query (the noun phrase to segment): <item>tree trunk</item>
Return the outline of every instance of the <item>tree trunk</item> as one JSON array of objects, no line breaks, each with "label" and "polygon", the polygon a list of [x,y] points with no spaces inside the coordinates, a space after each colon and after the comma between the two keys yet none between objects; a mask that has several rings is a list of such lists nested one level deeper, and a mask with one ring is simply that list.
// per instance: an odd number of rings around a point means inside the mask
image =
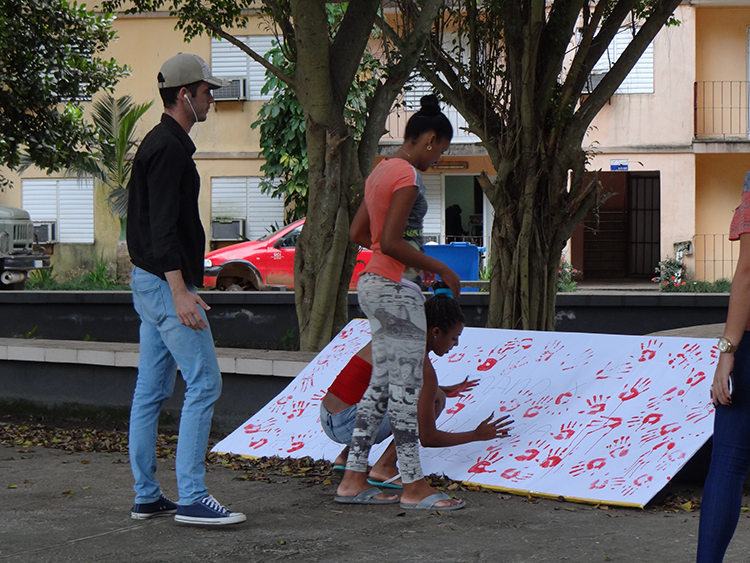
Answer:
[{"label": "tree trunk", "polygon": [[355,202],[362,193],[362,179],[357,165],[354,139],[349,135],[317,125],[307,118],[307,135],[310,187],[307,219],[297,244],[295,259],[295,299],[300,332],[300,346],[302,350],[317,351],[326,346],[334,333],[348,322],[348,289],[358,248],[349,241],[349,230]]},{"label": "tree trunk", "polygon": [[557,281],[562,251],[576,226],[595,201],[597,193],[596,186],[591,185],[568,192],[566,188],[566,161],[573,170],[574,181],[582,182],[583,165],[582,152],[579,148],[572,157],[547,160],[555,164],[547,169],[542,162],[530,163],[515,167],[507,177],[498,176],[497,185],[480,182],[495,211],[492,233],[490,300],[487,327],[532,330],[554,330]]}]

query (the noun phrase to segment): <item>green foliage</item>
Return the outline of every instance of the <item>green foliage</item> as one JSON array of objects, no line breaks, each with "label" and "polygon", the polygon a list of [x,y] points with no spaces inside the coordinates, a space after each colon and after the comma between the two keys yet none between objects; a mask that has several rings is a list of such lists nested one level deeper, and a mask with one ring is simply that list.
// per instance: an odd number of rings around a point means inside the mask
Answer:
[{"label": "green foliage", "polygon": [[568,261],[561,259],[558,271],[558,279],[557,292],[572,292],[577,290],[577,283],[574,279],[575,275],[582,273],[575,269]]},{"label": "green foliage", "polygon": [[[308,163],[304,113],[292,88],[267,70],[262,94],[272,94],[272,98],[264,103],[252,127],[259,130],[261,153],[265,160],[260,169],[266,174],[260,185],[262,193],[267,193],[273,197],[283,199],[287,213],[285,219],[288,223],[307,215],[308,178]],[[367,114],[367,99],[373,95],[383,68],[379,61],[369,52],[365,52],[363,59],[349,93],[344,113],[345,122],[350,126],[355,139],[359,140],[366,126]],[[294,74],[294,64],[286,59],[280,46],[276,45],[265,57],[288,77]],[[330,32],[334,35],[345,8],[334,5],[328,7]]]},{"label": "green foliage", "polygon": [[[263,104],[257,119],[251,126],[255,129],[259,129],[261,154],[266,160],[260,169],[266,174],[260,185],[262,193],[266,193],[278,198],[283,198],[287,212],[286,221],[290,222],[307,215],[308,169],[305,134],[305,118],[301,107],[292,89],[288,87],[278,78],[267,71],[267,81],[262,90],[263,94],[273,93],[272,98]],[[284,57],[280,48],[276,46],[267,54],[267,58],[286,74],[291,75],[294,67]]]},{"label": "green foliage", "polygon": [[96,129],[84,121],[81,103],[100,90],[113,88],[119,79],[129,73],[127,67],[118,65],[114,59],[104,60],[100,55],[116,36],[110,27],[114,18],[110,13],[102,15],[65,0],[5,0],[0,6],[0,85],[0,162],[12,169],[20,167],[22,154],[26,153],[31,162],[48,172],[58,171],[77,161],[88,151],[95,139]]},{"label": "green foliage", "polygon": [[56,277],[53,271],[53,267],[52,268],[32,270],[29,274],[29,278],[26,285],[26,289],[48,289],[56,284]]},{"label": "green foliage", "polygon": [[676,291],[687,284],[685,280],[687,270],[685,264],[676,258],[671,257],[661,261],[655,270],[658,275],[651,280],[660,284],[660,291]]},{"label": "green foliage", "polygon": [[87,155],[72,167],[80,174],[89,174],[106,185],[110,189],[107,198],[111,212],[121,220],[126,217],[128,197],[127,186],[132,168],[132,161],[127,159],[127,154],[137,146],[138,140],[135,136],[136,125],[141,116],[153,105],[153,101],[146,104],[134,104],[131,97],[126,95],[116,99],[107,91],[93,105],[93,119],[97,132],[96,153]]},{"label": "green foliage", "polygon": [[76,291],[87,290],[91,291],[116,290],[129,290],[130,286],[118,284],[114,276],[110,272],[107,263],[102,259],[96,259],[92,269],[73,279],[60,281],[53,272],[53,266],[48,270],[35,270],[30,273],[26,286],[26,290],[53,291]]},{"label": "green foliage", "polygon": [[86,273],[81,277],[82,281],[100,289],[108,289],[112,286],[117,285],[117,282],[114,276],[109,274],[109,268],[107,263],[104,259],[102,254],[102,258],[96,258],[95,260],[93,269]]}]

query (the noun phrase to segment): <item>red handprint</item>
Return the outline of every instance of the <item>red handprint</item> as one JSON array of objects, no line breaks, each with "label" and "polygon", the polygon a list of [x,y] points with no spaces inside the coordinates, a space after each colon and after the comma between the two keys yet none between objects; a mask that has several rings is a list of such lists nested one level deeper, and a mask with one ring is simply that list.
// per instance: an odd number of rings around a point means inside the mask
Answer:
[{"label": "red handprint", "polygon": [[536,361],[539,362],[546,362],[550,359],[557,353],[564,349],[564,346],[561,341],[557,340],[547,344],[539,357]]},{"label": "red handprint", "polygon": [[686,417],[686,420],[695,424],[705,419],[710,416],[714,411],[713,403],[709,402],[701,406],[696,406],[692,407],[690,411]]},{"label": "red handprint", "polygon": [[563,405],[568,403],[573,396],[574,395],[570,392],[565,392],[558,395],[558,396],[555,400],[555,405]]},{"label": "red handprint", "polygon": [[262,439],[255,440],[249,443],[247,447],[256,449],[261,447],[268,443],[268,440],[265,438],[260,438]]},{"label": "red handprint", "polygon": [[631,446],[629,438],[630,437],[624,436],[615,440],[610,444],[606,445],[610,457],[614,458],[623,457],[627,455]]},{"label": "red handprint", "polygon": [[619,398],[624,402],[633,399],[637,397],[642,393],[648,390],[650,387],[651,380],[648,378],[639,378],[634,385],[628,389],[627,385],[623,392],[619,394]]},{"label": "red handprint", "polygon": [[293,399],[293,396],[289,395],[284,397],[279,398],[269,410],[274,413],[279,411],[286,405],[288,401]]},{"label": "red handprint", "polygon": [[678,387],[672,387],[660,396],[658,397],[652,397],[647,403],[647,408],[655,408],[660,404],[664,402],[668,402],[684,394],[684,391],[678,390]]},{"label": "red handprint", "polygon": [[551,434],[555,440],[569,440],[575,435],[576,429],[581,424],[572,421],[562,425],[558,434],[551,433]]},{"label": "red handprint", "polygon": [[302,400],[292,402],[290,409],[282,412],[282,415],[286,416],[287,419],[291,419],[302,415],[310,404],[310,402]]},{"label": "red handprint", "polygon": [[641,352],[640,359],[639,357],[638,362],[645,362],[651,360],[655,357],[657,349],[662,347],[663,343],[657,340],[651,339],[648,342],[640,344]]},{"label": "red handprint", "polygon": [[611,361],[606,364],[604,368],[596,372],[596,380],[603,380],[611,378],[616,379],[623,379],[623,375],[630,373],[632,370],[632,365],[629,361],[615,366]]},{"label": "red handprint", "polygon": [[482,371],[482,372],[490,370],[493,367],[497,364],[498,360],[494,358],[487,358],[484,362],[477,367],[477,371]]},{"label": "red handprint", "polygon": [[[272,428],[277,422],[275,418],[271,417],[265,421],[257,424],[250,423],[243,427],[244,432],[249,434],[254,433],[261,432],[259,431],[267,432],[272,429]],[[264,430],[264,424],[266,427]]]},{"label": "red handprint", "polygon": [[623,488],[622,491],[623,496],[629,496],[635,493],[636,490],[642,486],[652,481],[653,477],[650,475],[645,474],[640,476],[633,480],[632,484],[629,485]]},{"label": "red handprint", "polygon": [[304,440],[310,436],[306,432],[305,434],[301,434],[291,437],[291,445],[289,449],[285,449],[287,453],[292,453],[301,449],[305,446]]},{"label": "red handprint", "polygon": [[460,396],[461,397],[457,400],[456,404],[446,409],[445,413],[452,416],[458,413],[462,410],[467,406],[476,402],[473,394],[469,392]]},{"label": "red handprint", "polygon": [[563,459],[563,454],[568,450],[565,448],[558,448],[553,451],[548,451],[546,459],[541,462],[540,466],[543,468],[549,468],[554,467],[560,464]]},{"label": "red handprint", "polygon": [[507,401],[502,399],[499,404],[498,412],[503,412],[507,413],[512,411],[520,407],[520,402],[514,398]]},{"label": "red handprint", "polygon": [[580,462],[573,466],[569,474],[574,476],[578,476],[586,472],[597,471],[603,468],[606,464],[606,458],[597,458],[586,462]]},{"label": "red handprint", "polygon": [[519,482],[531,478],[533,475],[529,473],[524,473],[520,470],[515,468],[509,468],[499,475],[502,478],[514,482]]},{"label": "red handprint", "polygon": [[532,418],[537,416],[541,411],[546,409],[548,405],[552,402],[552,397],[546,396],[533,403],[531,407],[528,408],[522,416],[525,418]]},{"label": "red handprint", "polygon": [[521,455],[517,455],[513,457],[519,461],[530,461],[537,457],[539,453],[539,449],[535,449],[528,449]]},{"label": "red handprint", "polygon": [[566,367],[566,360],[561,363],[562,371],[570,370],[587,365],[594,354],[593,350],[589,348],[590,349],[585,350],[577,357],[573,360],[568,362]]},{"label": "red handprint", "polygon": [[699,344],[688,344],[683,345],[683,351],[677,354],[669,360],[668,364],[674,369],[678,366],[682,366],[700,359],[701,353]]},{"label": "red handprint", "polygon": [[702,371],[697,371],[694,369],[692,369],[691,372],[686,381],[686,384],[690,387],[694,387],[706,379],[706,374]]},{"label": "red handprint", "polygon": [[588,406],[588,410],[584,409],[584,410],[579,411],[579,414],[596,414],[604,411],[606,407],[606,402],[611,396],[604,397],[603,395],[599,395],[586,400]]},{"label": "red handprint", "polygon": [[492,473],[497,471],[495,470],[486,469],[490,466],[495,462],[502,458],[497,451],[487,456],[483,461],[482,458],[478,458],[476,464],[469,468],[468,473],[472,474],[487,473]]}]

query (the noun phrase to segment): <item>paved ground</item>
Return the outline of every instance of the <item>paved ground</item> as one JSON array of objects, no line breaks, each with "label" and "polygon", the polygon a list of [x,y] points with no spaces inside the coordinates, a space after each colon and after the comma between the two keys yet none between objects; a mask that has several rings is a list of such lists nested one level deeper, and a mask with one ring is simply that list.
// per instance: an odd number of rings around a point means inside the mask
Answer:
[{"label": "paved ground", "polygon": [[[121,454],[73,453],[41,447],[0,445],[0,562],[189,562],[193,561],[314,562],[322,561],[391,562],[413,561],[446,562],[502,561],[507,563],[560,561],[581,562],[619,561],[624,562],[680,563],[693,561],[700,513],[665,509],[663,504],[643,510],[599,507],[481,492],[460,492],[469,508],[454,512],[404,512],[397,506],[359,507],[336,505],[332,500],[337,482],[274,475],[266,482],[243,480],[243,473],[212,462],[207,478],[210,491],[222,502],[249,515],[247,524],[216,529],[181,526],[169,518],[146,521],[131,521],[132,480],[126,456]],[[747,562],[750,558],[750,512],[744,513],[725,562]],[[159,469],[166,494],[175,495],[173,461],[160,458]],[[691,335],[713,337],[719,325],[694,330]],[[672,492],[700,498],[700,489],[685,491],[676,484]]]},{"label": "paved ground", "polygon": [[[332,500],[336,484],[306,483],[304,478],[276,477],[269,483],[238,479],[243,473],[212,463],[206,480],[216,498],[249,515],[247,524],[216,529],[178,525],[170,518],[134,522],[128,515],[132,500],[130,468],[123,454],[69,453],[54,449],[0,446],[0,562],[49,562],[306,561],[400,562],[405,561],[455,562],[484,561],[522,562],[558,561],[587,562],[608,561],[670,563],[691,561],[695,550],[699,517],[697,512],[666,512],[664,508],[614,509],[482,492],[461,492],[469,506],[457,512],[404,512],[397,506],[357,507],[336,505]],[[747,562],[750,551],[750,517],[743,516],[726,562]],[[171,460],[158,461],[165,492],[175,493]]]}]

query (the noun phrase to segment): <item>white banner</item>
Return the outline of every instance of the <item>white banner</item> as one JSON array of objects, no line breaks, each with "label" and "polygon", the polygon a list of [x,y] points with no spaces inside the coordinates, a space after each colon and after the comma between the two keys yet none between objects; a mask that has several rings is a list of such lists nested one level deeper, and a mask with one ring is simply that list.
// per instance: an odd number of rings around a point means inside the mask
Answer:
[{"label": "white banner", "polygon": [[[450,399],[437,423],[440,430],[453,432],[470,431],[491,414],[510,414],[515,421],[509,438],[437,449],[421,448],[421,458],[425,473],[443,474],[454,479],[515,492],[590,502],[644,506],[712,435],[713,410],[708,393],[717,356],[714,340],[665,337],[643,337],[465,328],[459,345],[443,358],[432,359],[441,384],[447,385],[463,381],[465,377],[481,379],[477,387],[457,399]],[[370,340],[368,321],[355,319],[275,399],[215,447],[213,451],[251,456],[309,457],[333,460],[343,447],[329,440],[320,428],[319,405],[330,384],[354,353]],[[370,463],[374,462],[386,444],[372,449]]]}]

